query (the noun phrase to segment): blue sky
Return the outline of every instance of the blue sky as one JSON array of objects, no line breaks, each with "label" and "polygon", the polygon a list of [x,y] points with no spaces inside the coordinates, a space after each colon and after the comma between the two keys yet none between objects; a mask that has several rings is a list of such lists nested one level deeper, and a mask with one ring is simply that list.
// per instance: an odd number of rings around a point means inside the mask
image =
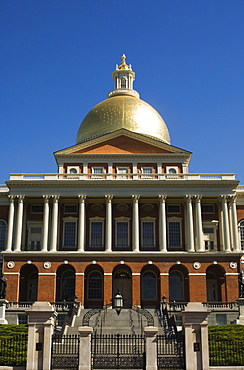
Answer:
[{"label": "blue sky", "polygon": [[150,1],[138,0],[110,1],[90,0],[0,0],[0,69],[1,91],[0,107],[1,131],[1,160],[0,185],[9,178],[9,173],[52,173],[57,171],[52,152],[75,144],[76,135],[81,121],[92,107],[106,98],[106,94],[113,89],[111,74],[123,53],[127,54],[127,62],[131,63],[136,74],[135,88],[144,100],[157,109],[166,122],[170,132],[171,144],[193,152],[190,171],[196,173],[236,173],[236,177],[244,184],[243,148],[244,130],[243,122],[244,118],[244,0],[154,0]]}]

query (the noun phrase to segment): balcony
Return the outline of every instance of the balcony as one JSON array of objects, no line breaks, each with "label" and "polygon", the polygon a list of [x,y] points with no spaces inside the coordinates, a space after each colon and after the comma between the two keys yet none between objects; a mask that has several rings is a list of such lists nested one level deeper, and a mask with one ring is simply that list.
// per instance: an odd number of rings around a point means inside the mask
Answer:
[{"label": "balcony", "polygon": [[165,181],[165,180],[170,181],[212,181],[231,180],[235,180],[235,174],[193,174],[189,173],[185,174],[181,173],[175,174],[158,173],[154,173],[150,174],[150,177],[140,173],[119,174],[113,173],[105,173],[99,176],[96,174],[88,173],[90,174],[62,174],[56,173],[58,174],[10,174],[10,181],[68,181],[84,181],[88,180],[97,181],[103,181],[110,180],[125,181],[134,180],[151,181],[155,180],[160,181],[160,180]]}]

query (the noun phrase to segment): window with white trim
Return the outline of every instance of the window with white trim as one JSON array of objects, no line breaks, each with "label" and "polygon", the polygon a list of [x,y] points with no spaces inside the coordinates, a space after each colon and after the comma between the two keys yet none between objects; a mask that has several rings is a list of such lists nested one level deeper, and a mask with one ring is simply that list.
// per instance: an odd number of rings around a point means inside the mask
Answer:
[{"label": "window with white trim", "polygon": [[181,247],[182,246],[181,227],[181,221],[180,219],[175,217],[176,218],[171,217],[173,218],[168,219],[168,244],[169,248],[173,248],[172,249]]},{"label": "window with white trim", "polygon": [[28,228],[28,250],[34,251],[38,251],[41,250],[42,234],[42,223],[28,223],[27,230]]},{"label": "window with white trim", "polygon": [[104,219],[99,217],[95,217],[91,219],[90,220],[90,247],[103,247],[103,243],[104,237],[103,233],[104,225]]},{"label": "window with white trim", "polygon": [[129,168],[127,167],[117,167],[117,179],[123,179],[128,178]]},{"label": "window with white trim", "polygon": [[79,170],[79,166],[67,166],[67,173],[71,175],[67,176],[67,178],[72,178],[70,179],[74,178],[75,179],[80,177],[78,176]]},{"label": "window with white trim", "polygon": [[244,250],[244,220],[240,222],[240,235],[241,249]]},{"label": "window with white trim", "polygon": [[63,247],[74,247],[76,246],[77,224],[77,220],[70,217],[65,220],[64,219],[64,224],[63,243]]},{"label": "window with white trim", "polygon": [[142,167],[141,170],[142,175],[141,176],[142,179],[150,179],[154,177],[152,175],[153,171],[153,167]]},{"label": "window with white trim", "polygon": [[104,171],[104,167],[100,166],[102,167],[92,167],[92,178],[97,178],[95,179],[103,178]]},{"label": "window with white trim", "polygon": [[217,243],[217,229],[218,221],[214,221],[210,222],[203,222],[203,241],[205,250],[207,250],[212,251],[216,249]]},{"label": "window with white trim", "polygon": [[142,219],[141,220],[141,232],[142,246],[145,247],[154,247],[155,245],[155,219],[150,217],[146,217]]},{"label": "window with white trim", "polygon": [[115,219],[116,227],[116,247],[128,247],[129,245],[129,219],[124,217],[120,217]]},{"label": "window with white trim", "polygon": [[6,243],[7,229],[7,224],[4,220],[0,220],[0,251],[3,251],[5,248]]}]

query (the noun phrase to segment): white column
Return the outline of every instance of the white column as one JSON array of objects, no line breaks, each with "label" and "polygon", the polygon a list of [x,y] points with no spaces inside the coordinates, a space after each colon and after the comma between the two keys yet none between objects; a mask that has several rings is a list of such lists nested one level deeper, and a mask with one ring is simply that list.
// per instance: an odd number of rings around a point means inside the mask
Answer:
[{"label": "white column", "polygon": [[23,202],[24,196],[18,196],[18,207],[17,220],[16,237],[15,247],[15,251],[21,251],[21,243],[22,235],[23,217]]},{"label": "white column", "polygon": [[187,205],[187,225],[188,243],[188,251],[190,252],[194,252],[194,237],[193,222],[192,203],[192,196],[188,195],[186,195]]},{"label": "white column", "polygon": [[196,196],[195,197],[195,202],[196,220],[196,224],[197,242],[196,249],[198,252],[202,252],[206,250],[205,249],[203,243],[203,233],[202,224],[201,205],[201,200],[202,196],[198,195]]},{"label": "white column", "polygon": [[228,213],[227,200],[227,196],[221,196],[222,202],[223,220],[223,229],[224,243],[224,247],[225,251],[231,251],[230,241],[229,224]]},{"label": "white column", "polygon": [[48,247],[48,234],[49,216],[49,196],[45,195],[43,196],[44,200],[44,207],[43,224],[43,229],[42,246],[42,251],[45,252],[47,251]]},{"label": "white column", "polygon": [[8,225],[8,233],[7,240],[6,251],[11,251],[12,249],[13,232],[14,214],[14,196],[10,195],[9,198],[9,208]]},{"label": "white column", "polygon": [[59,196],[53,196],[53,202],[52,221],[52,229],[51,242],[50,251],[54,252],[57,251],[57,242],[58,224],[58,204]]},{"label": "white column", "polygon": [[79,211],[78,236],[78,250],[79,252],[83,252],[84,251],[85,239],[85,204],[86,196],[84,195],[80,195],[78,196],[79,200]]},{"label": "white column", "polygon": [[166,225],[166,207],[165,203],[167,196],[165,195],[159,195],[159,250],[163,252],[167,252],[167,244]]},{"label": "white column", "polygon": [[107,195],[105,196],[106,200],[106,236],[105,245],[105,249],[107,252],[111,252],[112,250],[112,200],[113,196],[111,195]]},{"label": "white column", "polygon": [[231,216],[232,230],[233,248],[234,251],[240,251],[240,247],[238,235],[237,217],[236,206],[236,197],[235,195],[230,197],[231,211]]},{"label": "white column", "polygon": [[133,244],[133,251],[138,252],[139,252],[139,200],[140,196],[138,195],[132,195],[133,203],[133,228],[132,232]]}]

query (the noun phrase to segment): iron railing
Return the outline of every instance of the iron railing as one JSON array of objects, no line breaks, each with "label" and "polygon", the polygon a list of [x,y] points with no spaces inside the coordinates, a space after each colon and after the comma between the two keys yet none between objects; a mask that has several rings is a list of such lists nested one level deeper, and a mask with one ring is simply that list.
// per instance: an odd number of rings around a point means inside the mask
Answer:
[{"label": "iron railing", "polygon": [[79,339],[80,341],[79,335],[74,334],[72,335],[62,335],[54,334],[52,338],[52,344],[51,367],[52,370],[63,369],[78,369],[79,361]]},{"label": "iron railing", "polygon": [[219,337],[213,334],[209,334],[209,362],[210,366],[244,366],[244,342],[228,340]]},{"label": "iron railing", "polygon": [[157,358],[158,370],[165,369],[163,370],[178,369],[184,370],[185,368],[184,345],[183,336],[176,335],[169,333],[167,334],[157,336]]},{"label": "iron railing", "polygon": [[141,335],[123,335],[119,334],[109,335],[101,335],[94,333],[92,336],[92,369],[145,369],[145,337]]},{"label": "iron railing", "polygon": [[7,338],[0,338],[0,365],[3,366],[24,366],[26,365],[27,355],[27,349],[28,335],[26,332],[25,334],[11,335],[11,337]]}]

